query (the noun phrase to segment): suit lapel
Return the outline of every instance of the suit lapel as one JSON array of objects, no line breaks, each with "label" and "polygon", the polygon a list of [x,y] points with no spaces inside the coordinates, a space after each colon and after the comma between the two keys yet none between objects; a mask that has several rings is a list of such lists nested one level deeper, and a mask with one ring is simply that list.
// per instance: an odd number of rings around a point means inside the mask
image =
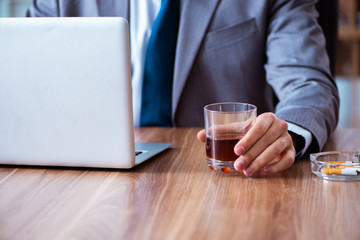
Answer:
[{"label": "suit lapel", "polygon": [[172,105],[173,116],[177,106],[186,81],[200,46],[215,10],[221,0],[193,1],[195,0],[183,0],[181,3],[181,11],[177,47],[175,60]]}]

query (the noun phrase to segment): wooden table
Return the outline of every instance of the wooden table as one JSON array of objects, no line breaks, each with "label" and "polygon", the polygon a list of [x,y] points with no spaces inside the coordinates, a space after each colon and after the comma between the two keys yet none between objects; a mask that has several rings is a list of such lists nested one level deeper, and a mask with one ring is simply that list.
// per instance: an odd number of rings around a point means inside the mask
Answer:
[{"label": "wooden table", "polygon": [[[157,157],[130,170],[54,168],[0,167],[0,239],[222,239],[333,239],[360,240],[360,181],[346,182],[322,180],[311,173],[309,159],[298,160],[289,170],[281,174],[248,178],[240,175],[232,175],[210,171],[205,164],[204,145],[196,140],[196,134],[199,129],[189,128],[148,128],[135,130],[137,141],[171,142],[173,147]],[[360,129],[338,129],[326,145],[325,150],[360,150]]]}]

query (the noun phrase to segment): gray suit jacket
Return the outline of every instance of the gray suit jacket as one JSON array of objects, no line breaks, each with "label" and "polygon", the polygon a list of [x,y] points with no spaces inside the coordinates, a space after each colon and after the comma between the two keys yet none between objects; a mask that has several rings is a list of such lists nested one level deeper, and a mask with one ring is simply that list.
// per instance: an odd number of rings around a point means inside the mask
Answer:
[{"label": "gray suit jacket", "polygon": [[[174,72],[172,107],[173,122],[175,126],[203,126],[203,106],[210,103],[227,101],[246,102],[256,105],[260,114],[269,111],[274,112],[280,118],[309,130],[313,135],[312,151],[317,151],[322,147],[336,126],[338,117],[338,94],[329,71],[329,62],[325,49],[325,41],[321,29],[317,23],[317,13],[314,7],[314,1],[308,0],[181,0],[181,13]],[[129,19],[129,0],[34,0],[28,12],[28,16],[119,16]]]}]

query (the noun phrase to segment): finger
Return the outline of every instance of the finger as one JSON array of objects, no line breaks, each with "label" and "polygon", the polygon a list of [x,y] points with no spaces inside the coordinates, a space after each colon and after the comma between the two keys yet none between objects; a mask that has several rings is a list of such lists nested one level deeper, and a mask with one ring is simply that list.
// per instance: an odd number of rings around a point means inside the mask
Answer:
[{"label": "finger", "polygon": [[[241,160],[240,158],[238,161],[235,161],[234,166],[234,168],[238,171],[242,171],[244,169],[243,165],[244,165]],[[281,153],[280,155],[279,155],[268,163],[265,167],[280,161],[282,158],[283,157]]]},{"label": "finger", "polygon": [[206,136],[205,129],[204,129],[200,131],[199,131],[197,135],[197,139],[202,142],[205,142],[206,138]]},{"label": "finger", "polygon": [[264,113],[258,117],[255,123],[238,143],[235,145],[234,150],[237,155],[240,155],[246,152],[264,135],[268,130],[276,119],[277,119],[273,113]]},{"label": "finger", "polygon": [[[279,158],[279,154],[280,156],[286,149],[293,148],[291,138],[288,134],[283,134],[283,135],[267,148],[258,156],[252,161],[250,163],[243,171],[246,176],[251,176],[251,175],[267,165],[275,159]],[[246,164],[247,161],[249,161],[247,154],[241,156],[239,160],[243,160]],[[278,162],[282,161],[283,159],[282,157]]]},{"label": "finger", "polygon": [[291,148],[287,150],[282,154],[281,153],[282,159],[281,157],[280,161],[274,163],[266,166],[264,167],[264,171],[268,173],[277,173],[285,170],[291,167],[293,164],[295,160],[295,149],[291,149]]},{"label": "finger", "polygon": [[[248,161],[246,163],[245,161],[245,166],[249,164],[252,160],[256,158],[261,154],[270,146],[277,141],[283,141],[283,143],[287,146],[292,143],[292,141],[291,137],[288,133],[287,131],[288,127],[286,122],[282,120],[278,119],[276,119],[272,124],[268,130],[268,131],[263,134],[253,146],[245,153],[248,157]],[[285,149],[281,149],[281,151],[280,152],[276,152],[276,156],[277,155]]]},{"label": "finger", "polygon": [[281,160],[283,156],[282,155],[284,154],[281,154],[279,155],[268,163],[267,166],[275,163]]}]

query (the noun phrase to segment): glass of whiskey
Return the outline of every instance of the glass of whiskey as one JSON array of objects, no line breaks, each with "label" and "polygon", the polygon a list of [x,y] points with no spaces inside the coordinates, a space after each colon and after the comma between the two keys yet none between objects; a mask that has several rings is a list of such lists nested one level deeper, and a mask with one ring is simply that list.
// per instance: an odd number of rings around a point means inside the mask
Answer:
[{"label": "glass of whiskey", "polygon": [[252,126],[255,122],[257,111],[256,106],[247,103],[227,102],[222,103],[217,103],[206,105],[204,108],[206,139],[205,143],[206,151],[206,159],[207,165],[211,170],[215,171],[219,170],[226,173],[236,171],[234,167],[234,162],[239,156],[236,155],[233,148]]}]

